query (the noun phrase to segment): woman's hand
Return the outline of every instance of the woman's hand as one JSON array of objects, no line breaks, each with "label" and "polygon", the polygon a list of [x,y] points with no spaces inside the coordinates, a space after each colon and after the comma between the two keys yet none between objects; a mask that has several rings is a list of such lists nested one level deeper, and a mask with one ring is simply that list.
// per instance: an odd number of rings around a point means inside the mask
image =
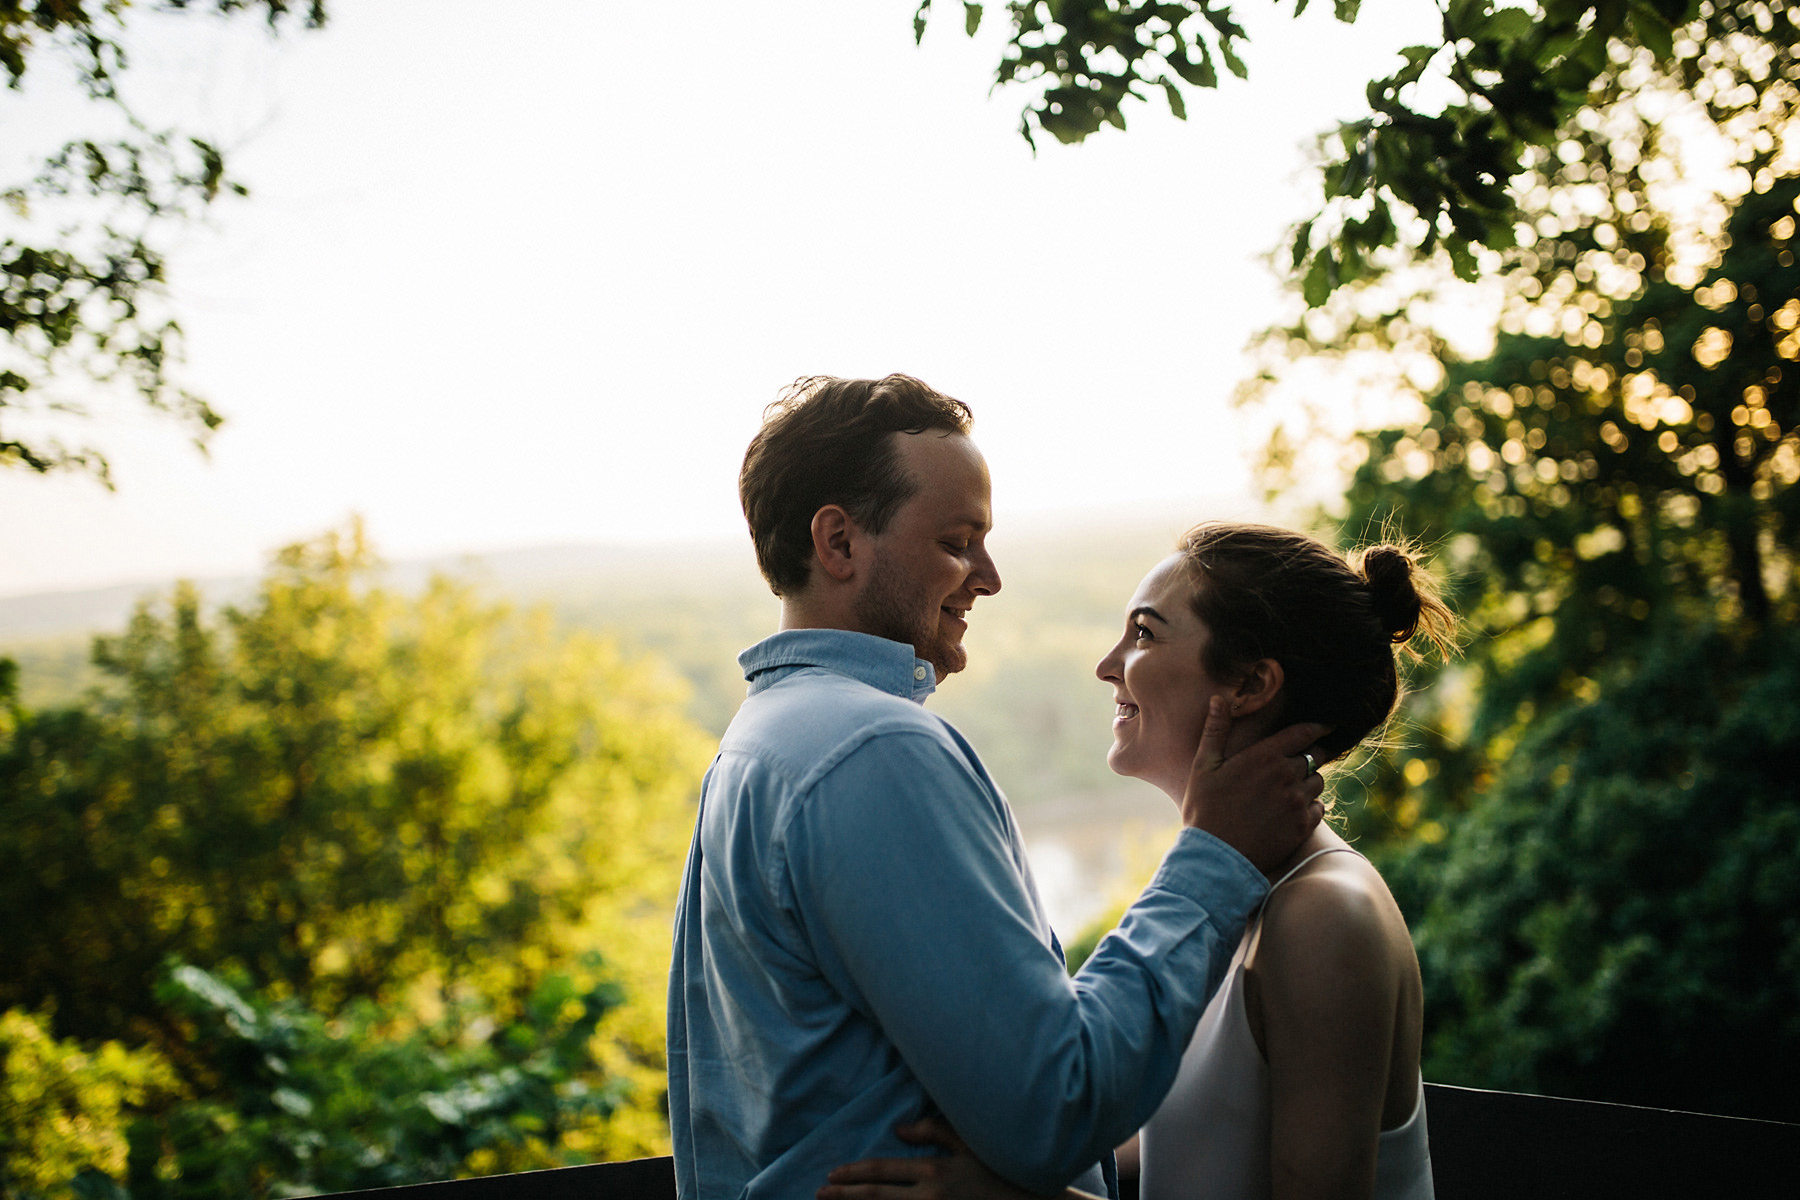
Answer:
[{"label": "woman's hand", "polygon": [[[867,1159],[833,1169],[828,1176],[830,1182],[816,1192],[817,1200],[1043,1200],[997,1176],[978,1160],[943,1117],[929,1117],[895,1129],[901,1140],[914,1145],[936,1145],[945,1152],[940,1156]],[[1065,1196],[1081,1196],[1071,1190]]]}]

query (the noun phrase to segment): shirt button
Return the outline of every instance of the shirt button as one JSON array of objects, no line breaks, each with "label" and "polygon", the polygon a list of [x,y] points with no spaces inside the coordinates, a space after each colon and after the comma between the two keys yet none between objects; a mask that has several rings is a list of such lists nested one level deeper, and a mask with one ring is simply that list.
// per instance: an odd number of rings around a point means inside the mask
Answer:
[{"label": "shirt button", "polygon": [[926,678],[927,668],[923,665],[916,665],[913,673],[915,680],[922,681]]}]

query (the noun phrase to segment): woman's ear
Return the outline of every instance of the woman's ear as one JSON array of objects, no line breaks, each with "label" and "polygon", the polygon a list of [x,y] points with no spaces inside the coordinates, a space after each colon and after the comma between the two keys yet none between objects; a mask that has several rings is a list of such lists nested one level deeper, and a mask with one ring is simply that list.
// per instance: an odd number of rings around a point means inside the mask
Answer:
[{"label": "woman's ear", "polygon": [[1278,699],[1285,681],[1284,671],[1280,663],[1272,658],[1263,658],[1251,664],[1232,695],[1232,710],[1234,717],[1248,716],[1268,708]]}]

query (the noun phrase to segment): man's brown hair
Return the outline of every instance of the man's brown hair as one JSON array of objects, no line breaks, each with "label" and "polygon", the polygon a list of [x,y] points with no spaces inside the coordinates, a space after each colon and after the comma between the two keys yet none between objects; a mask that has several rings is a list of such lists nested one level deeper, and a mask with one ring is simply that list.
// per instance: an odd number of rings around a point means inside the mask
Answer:
[{"label": "man's brown hair", "polygon": [[740,496],[762,573],[777,597],[805,590],[813,557],[811,521],[821,507],[838,504],[865,530],[879,534],[903,504],[915,494],[919,484],[901,465],[893,434],[941,430],[967,435],[972,419],[968,406],[907,375],[893,374],[879,380],[810,376],[796,380],[765,411],[763,425],[747,450],[740,474]]}]

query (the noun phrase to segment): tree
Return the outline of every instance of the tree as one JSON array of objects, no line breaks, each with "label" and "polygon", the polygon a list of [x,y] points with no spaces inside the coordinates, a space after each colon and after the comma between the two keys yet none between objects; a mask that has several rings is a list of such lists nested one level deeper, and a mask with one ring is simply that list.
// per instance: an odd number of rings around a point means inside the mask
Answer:
[{"label": "tree", "polygon": [[[1799,1114],[1773,1064],[1800,1047],[1800,966],[1792,954],[1800,865],[1788,761],[1800,744],[1788,702],[1800,674],[1800,278],[1792,247],[1800,210],[1799,91],[1759,37],[1719,37],[1703,52],[1704,78],[1618,44],[1590,99],[1514,186],[1523,219],[1517,246],[1491,258],[1480,290],[1425,272],[1362,281],[1265,341],[1269,373],[1249,394],[1269,400],[1302,364],[1336,363],[1339,396],[1359,372],[1387,415],[1349,440],[1348,531],[1390,521],[1442,548],[1470,631],[1465,661],[1424,681],[1404,747],[1366,781],[1371,803],[1360,825],[1413,922],[1427,981],[1427,1075],[1444,1081],[1789,1119]],[[1489,312],[1498,329],[1489,348],[1467,354],[1440,327],[1447,313]],[[1276,440],[1271,464],[1278,482],[1309,471],[1319,439],[1305,430]]]},{"label": "tree", "polygon": [[[1703,122],[1683,146],[1654,115],[1681,93],[1641,57],[1622,64],[1597,105],[1569,125],[1558,153],[1521,182],[1531,238],[1494,265],[1496,337],[1491,352],[1471,361],[1433,324],[1447,312],[1485,303],[1479,295],[1432,277],[1349,288],[1324,309],[1265,338],[1266,374],[1246,392],[1251,401],[1272,399],[1296,364],[1334,363],[1339,384],[1367,369],[1392,422],[1355,436],[1340,461],[1352,468],[1348,497],[1352,530],[1399,513],[1412,529],[1442,543],[1460,582],[1473,651],[1461,678],[1481,699],[1461,723],[1468,741],[1510,747],[1506,731],[1564,701],[1592,698],[1595,672],[1650,661],[1669,626],[1732,626],[1747,632],[1794,624],[1800,612],[1793,584],[1800,531],[1800,382],[1793,364],[1800,355],[1800,276],[1792,254],[1800,194],[1792,139],[1799,93],[1789,81],[1763,76],[1762,122]],[[1740,191],[1697,206],[1679,190],[1681,156],[1700,157],[1693,142],[1717,140],[1738,169],[1719,178]],[[1269,466],[1278,487],[1321,465],[1298,448],[1332,444],[1308,425],[1276,433]],[[1717,88],[1755,86],[1755,59],[1716,64]],[[1426,790],[1452,794],[1477,782],[1473,776],[1436,781]]]},{"label": "tree", "polygon": [[1789,250],[1800,183],[1791,177],[1742,201],[1725,233],[1722,259],[1695,288],[1663,279],[1613,307],[1595,337],[1570,325],[1578,340],[1505,334],[1488,360],[1449,363],[1422,422],[1372,433],[1352,493],[1352,522],[1392,509],[1418,531],[1447,539],[1476,635],[1462,684],[1476,696],[1466,719],[1431,729],[1375,794],[1383,810],[1442,839],[1395,859],[1396,888],[1414,912],[1431,989],[1432,1059],[1439,1078],[1793,1120],[1800,1112],[1769,1064],[1800,1047],[1791,1014],[1800,994],[1791,915],[1800,903],[1800,843],[1786,762],[1800,747],[1786,699],[1800,680],[1800,490],[1800,392],[1794,370],[1800,279]]},{"label": "tree", "polygon": [[[1614,77],[1620,55],[1649,57],[1693,95],[1708,89],[1716,58],[1744,58],[1750,45],[1769,76],[1796,79],[1800,11],[1785,0],[1633,0],[1629,3],[1552,0],[1527,8],[1497,4],[1492,0],[1453,0],[1443,5],[1443,40],[1403,50],[1401,68],[1368,84],[1369,114],[1341,125],[1321,141],[1322,208],[1293,231],[1291,262],[1309,305],[1320,305],[1336,288],[1381,277],[1396,264],[1442,255],[1462,279],[1476,278],[1479,252],[1513,248],[1521,211],[1512,181],[1561,141],[1559,131]],[[1020,130],[1029,141],[1041,130],[1064,142],[1078,142],[1107,125],[1125,129],[1127,104],[1159,91],[1176,117],[1187,118],[1186,88],[1215,88],[1220,77],[1214,58],[1240,79],[1246,76],[1245,35],[1226,8],[1202,0],[1008,0],[1011,29],[996,83],[1037,88],[1024,110]],[[1718,113],[1747,111],[1722,87],[1708,101]],[[1421,80],[1449,99],[1433,111],[1420,107]],[[1353,23],[1361,0],[1332,0],[1336,19]],[[964,1],[965,28],[974,33],[988,5]],[[922,37],[932,0],[921,0],[914,33]],[[1308,0],[1295,0],[1295,17],[1305,12]]]},{"label": "tree", "polygon": [[1448,834],[1436,844],[1416,842],[1384,857],[1383,869],[1413,924],[1426,986],[1426,1077],[1447,1082],[1791,1121],[1800,1113],[1785,1067],[1800,1050],[1800,825],[1790,768],[1800,749],[1800,631],[1788,626],[1745,637],[1736,629],[1670,625],[1640,664],[1596,673],[1594,697],[1550,708],[1517,732],[1517,742],[1461,812],[1444,814]]},{"label": "tree", "polygon": [[[36,179],[5,189],[3,199],[21,227],[42,209],[64,224],[54,232],[22,228],[0,241],[0,466],[89,471],[110,486],[106,456],[93,445],[69,447],[38,427],[46,413],[85,411],[54,386],[71,375],[132,391],[152,408],[170,414],[203,444],[222,419],[207,402],[181,388],[173,369],[179,355],[180,327],[165,308],[165,239],[170,227],[198,215],[223,195],[245,195],[246,189],[228,176],[225,154],[216,143],[179,130],[152,128],[139,118],[119,88],[129,62],[127,33],[137,13],[129,0],[0,0],[0,62],[11,88],[19,90],[31,65],[49,51],[65,51],[87,96],[112,114],[122,133],[72,140],[48,158]],[[326,0],[163,0],[160,11],[181,13],[204,7],[222,16],[261,10],[272,31],[295,21],[315,29],[326,22]]]},{"label": "tree", "polygon": [[606,1016],[597,1050],[607,1075],[639,1090],[590,1141],[621,1153],[644,1153],[660,1143],[662,981],[667,967],[667,923],[708,743],[680,714],[679,692],[650,665],[625,662],[602,640],[556,634],[545,619],[519,618],[440,578],[414,599],[378,587],[375,562],[356,530],[283,551],[252,605],[210,617],[193,589],[177,589],[166,610],[144,605],[125,634],[98,642],[95,658],[111,681],[86,704],[37,714],[15,709],[0,731],[0,905],[35,917],[0,929],[0,1007],[53,1008],[57,1034],[169,1047],[183,1042],[182,1027],[150,996],[171,955],[209,971],[240,971],[251,990],[336,1018],[359,998],[431,1022],[479,1000],[500,1024],[516,1020],[548,973],[574,971],[587,951],[601,949],[630,1000]]}]

